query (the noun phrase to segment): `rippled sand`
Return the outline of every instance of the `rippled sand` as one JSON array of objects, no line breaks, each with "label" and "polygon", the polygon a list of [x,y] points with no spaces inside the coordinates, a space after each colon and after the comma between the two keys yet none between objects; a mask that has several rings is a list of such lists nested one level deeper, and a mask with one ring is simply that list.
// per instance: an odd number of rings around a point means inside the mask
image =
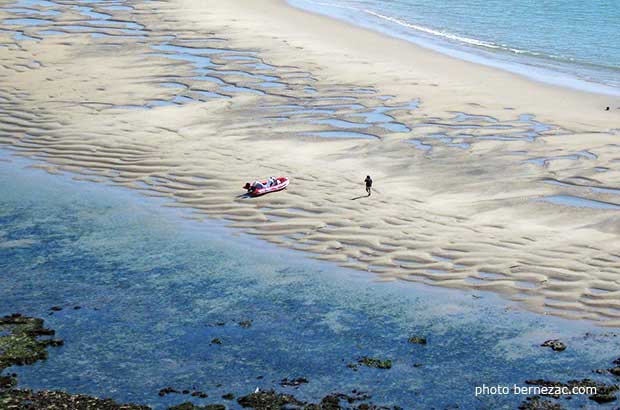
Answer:
[{"label": "rippled sand", "polygon": [[[620,161],[618,100],[544,86],[495,70],[449,59],[405,43],[294,10],[278,2],[172,0],[168,2],[112,1],[83,2],[23,0],[0,8],[0,144],[36,159],[51,172],[72,171],[84,179],[119,184],[171,199],[170,205],[194,208],[198,219],[202,215],[227,219],[232,225],[276,243],[299,249],[342,265],[375,272],[380,280],[402,279],[452,287],[499,291],[537,311],[571,317],[592,319],[609,326],[620,326],[619,183],[615,163]],[[252,178],[284,174],[293,180],[287,191],[254,199],[243,198],[241,186]],[[364,197],[363,178],[371,173],[377,189],[371,198]]]}]

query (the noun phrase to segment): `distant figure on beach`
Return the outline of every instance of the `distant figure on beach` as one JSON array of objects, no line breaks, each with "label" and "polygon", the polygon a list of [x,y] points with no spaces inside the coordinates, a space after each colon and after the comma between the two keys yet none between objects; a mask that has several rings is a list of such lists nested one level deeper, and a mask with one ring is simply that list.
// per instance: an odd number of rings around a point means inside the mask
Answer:
[{"label": "distant figure on beach", "polygon": [[610,109],[610,108],[608,105],[605,110],[605,111],[609,111]]},{"label": "distant figure on beach", "polygon": [[368,174],[365,180],[366,191],[368,194],[368,196],[370,196],[372,191],[372,184],[373,182],[370,176]]}]

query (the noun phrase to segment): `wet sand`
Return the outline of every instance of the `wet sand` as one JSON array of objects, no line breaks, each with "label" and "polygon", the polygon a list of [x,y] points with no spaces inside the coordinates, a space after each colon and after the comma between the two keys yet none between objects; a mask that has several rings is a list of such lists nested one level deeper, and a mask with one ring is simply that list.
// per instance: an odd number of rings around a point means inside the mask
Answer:
[{"label": "wet sand", "polygon": [[[27,1],[2,7],[0,14],[0,143],[37,160],[51,172],[72,171],[86,179],[121,185],[171,199],[171,205],[194,208],[196,218],[213,217],[231,221],[231,225],[275,243],[302,250],[338,264],[375,273],[380,281],[400,279],[450,287],[483,289],[499,292],[538,312],[594,320],[609,326],[620,326],[618,226],[616,214],[620,206],[617,163],[620,110],[618,99],[539,84],[501,71],[455,60],[395,39],[293,9],[279,1],[202,2],[194,0],[142,3],[137,1],[88,3]],[[293,182],[287,191],[252,200],[239,196],[244,182],[264,175],[288,175]],[[377,190],[370,198],[363,197],[363,178],[371,173]]]}]

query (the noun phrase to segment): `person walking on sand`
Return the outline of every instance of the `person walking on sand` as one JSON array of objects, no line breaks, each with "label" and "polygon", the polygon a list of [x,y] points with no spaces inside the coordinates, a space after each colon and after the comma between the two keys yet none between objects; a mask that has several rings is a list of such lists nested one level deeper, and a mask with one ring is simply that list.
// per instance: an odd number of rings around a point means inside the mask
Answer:
[{"label": "person walking on sand", "polygon": [[368,174],[365,180],[366,191],[368,194],[368,196],[371,196],[372,188],[372,184],[373,182],[370,176]]}]

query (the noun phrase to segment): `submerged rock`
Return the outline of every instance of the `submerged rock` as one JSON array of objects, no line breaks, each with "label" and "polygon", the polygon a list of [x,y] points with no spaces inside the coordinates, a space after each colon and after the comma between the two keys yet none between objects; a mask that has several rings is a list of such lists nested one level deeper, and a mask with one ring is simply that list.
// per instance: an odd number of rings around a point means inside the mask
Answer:
[{"label": "submerged rock", "polygon": [[199,406],[194,404],[190,402],[185,402],[178,405],[167,408],[170,410],[226,410],[226,406],[219,404],[211,404]]},{"label": "submerged rock", "polygon": [[618,385],[607,385],[600,383],[595,384],[597,389],[597,393],[588,397],[589,399],[594,401],[600,404],[604,403],[608,403],[618,400],[615,394],[620,388]]},{"label": "submerged rock", "polygon": [[30,390],[12,389],[0,391],[0,402],[3,406],[3,409],[30,410],[56,410],[60,409],[75,410],[152,410],[147,406],[132,404],[120,404],[110,399],[100,399],[95,397],[83,395],[73,395],[65,392],[55,391],[44,391],[34,392]]},{"label": "submerged rock", "polygon": [[193,391],[190,396],[202,398],[207,398],[208,396],[208,394],[200,391]]},{"label": "submerged rock", "polygon": [[548,340],[541,344],[542,347],[550,347],[553,351],[557,351],[559,352],[564,351],[567,347],[565,344],[561,342],[557,339],[552,339],[554,340]]},{"label": "submerged rock", "polygon": [[165,387],[165,388],[159,390],[158,394],[161,398],[162,397],[169,394],[175,393],[179,393],[178,391],[173,388],[169,387]]},{"label": "submerged rock", "polygon": [[364,356],[358,359],[357,363],[350,364],[347,366],[351,368],[356,371],[360,365],[372,368],[386,369],[390,369],[392,366],[392,361],[388,359],[386,360],[381,360],[376,358],[372,358],[367,356]]},{"label": "submerged rock", "polygon": [[427,340],[423,337],[413,336],[408,339],[408,343],[415,344],[425,345],[427,344]]},{"label": "submerged rock", "polygon": [[287,378],[283,379],[280,381],[280,385],[283,386],[294,387],[298,387],[303,384],[307,384],[308,380],[303,377],[299,377],[301,378],[291,379],[290,380]]},{"label": "submerged rock", "polygon": [[266,391],[259,391],[239,398],[237,401],[243,408],[252,408],[256,410],[279,410],[282,406],[291,404],[299,406],[303,406],[305,403],[299,401],[290,395],[277,393],[273,390]]},{"label": "submerged rock", "polygon": [[561,410],[564,408],[560,404],[551,401],[547,399],[543,399],[539,396],[532,396],[534,397],[529,397],[517,408],[520,410]]},{"label": "submerged rock", "polygon": [[246,320],[238,322],[238,325],[243,328],[248,328],[252,326],[252,320]]},{"label": "submerged rock", "polygon": [[325,397],[321,401],[320,405],[320,409],[325,410],[336,410],[341,409],[340,404],[340,398],[336,395],[329,395]]},{"label": "submerged rock", "polygon": [[[2,370],[14,365],[28,365],[47,358],[47,346],[63,346],[63,340],[49,338],[39,339],[43,336],[52,337],[56,332],[44,327],[44,320],[14,314],[0,318],[0,409],[25,410],[152,410],[149,406],[134,404],[120,404],[110,399],[103,399],[91,396],[57,391],[36,391],[16,388],[17,382],[16,375],[1,375]],[[326,396],[318,404],[303,402],[291,395],[270,390],[257,392],[236,399],[242,407],[261,410],[394,410],[389,408],[363,402],[371,398],[367,394],[353,390],[351,395],[337,393]],[[226,406],[222,404],[197,405],[188,401],[169,408],[171,410],[226,410]],[[388,369],[392,366],[391,360],[382,360],[362,356],[354,366],[362,365],[375,368]],[[296,387],[309,382],[305,377],[292,379],[282,379],[280,385]],[[171,394],[190,394],[190,390],[177,390],[171,387],[164,387],[157,393],[161,397]],[[205,399],[208,395],[199,391],[193,385],[191,396]],[[227,400],[234,400],[234,395],[230,393],[221,396]],[[220,344],[220,340],[216,338],[211,343]],[[243,327],[249,327],[249,324],[239,324]]]},{"label": "submerged rock", "polygon": [[566,383],[555,381],[548,381],[543,379],[531,380],[526,380],[525,384],[535,385],[545,387],[552,388],[552,392],[546,395],[557,399],[562,397],[562,388],[568,388],[570,392],[575,388],[596,388],[596,394],[589,396],[588,398],[598,403],[607,403],[617,400],[615,393],[620,390],[619,386],[614,384],[610,385],[594,381],[588,378],[580,380],[571,380]]}]

